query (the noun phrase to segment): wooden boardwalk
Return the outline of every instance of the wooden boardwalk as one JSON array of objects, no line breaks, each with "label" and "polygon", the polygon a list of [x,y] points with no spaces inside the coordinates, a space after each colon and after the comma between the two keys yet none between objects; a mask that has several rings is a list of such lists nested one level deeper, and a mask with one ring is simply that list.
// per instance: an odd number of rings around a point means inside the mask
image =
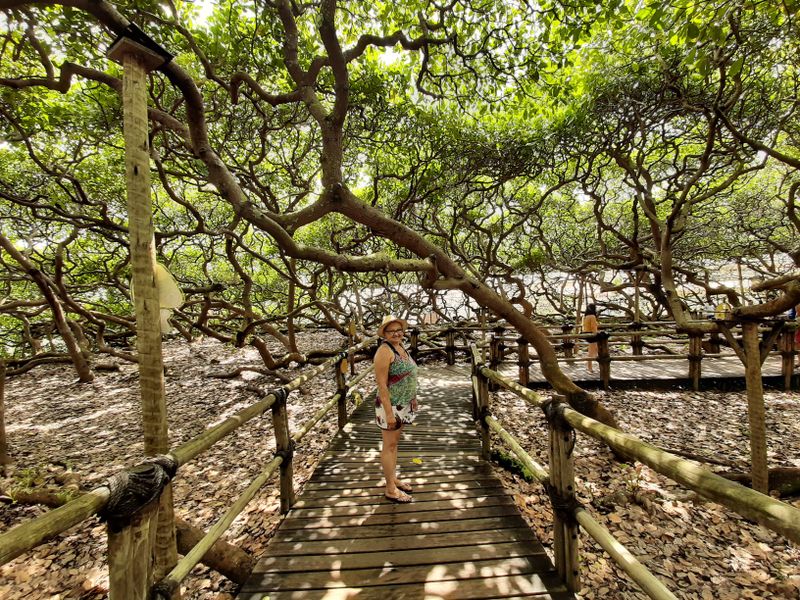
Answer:
[{"label": "wooden boardwalk", "polygon": [[[647,382],[654,383],[661,382],[666,385],[686,384],[688,380],[688,359],[660,359],[637,362],[633,361],[611,361],[611,386],[626,387],[635,386]],[[703,379],[713,388],[728,382],[744,384],[745,368],[737,356],[726,356],[719,358],[704,358],[702,362],[701,384]],[[594,361],[594,373],[588,373],[584,352],[578,359],[560,362],[561,369],[567,376],[579,385],[600,384],[599,365]],[[782,386],[781,367],[781,357],[769,356],[762,366],[762,375],[765,384]],[[530,377],[531,387],[544,388],[549,387],[537,360],[532,360],[530,367]],[[519,369],[512,363],[503,363],[501,373],[517,379]]]},{"label": "wooden boardwalk", "polygon": [[333,441],[296,504],[284,520],[238,597],[250,600],[297,598],[340,599],[504,598],[573,599],[558,580],[553,565],[487,463],[480,458],[480,442],[470,415],[471,383],[463,368],[425,367],[421,369],[420,394],[421,412],[416,423],[405,430],[398,461],[402,477],[414,484],[414,503],[403,505],[393,504],[384,499],[379,460],[380,433],[374,422],[374,407],[367,401],[356,410],[350,423]]}]

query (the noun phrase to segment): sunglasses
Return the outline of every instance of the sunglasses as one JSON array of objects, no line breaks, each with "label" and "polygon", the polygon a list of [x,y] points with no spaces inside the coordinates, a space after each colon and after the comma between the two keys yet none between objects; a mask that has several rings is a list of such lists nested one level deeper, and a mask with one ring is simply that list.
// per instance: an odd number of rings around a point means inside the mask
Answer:
[{"label": "sunglasses", "polygon": [[384,330],[384,332],[385,334],[392,335],[399,333],[401,333],[402,334],[404,330],[402,329],[393,329],[391,330],[388,329]]}]

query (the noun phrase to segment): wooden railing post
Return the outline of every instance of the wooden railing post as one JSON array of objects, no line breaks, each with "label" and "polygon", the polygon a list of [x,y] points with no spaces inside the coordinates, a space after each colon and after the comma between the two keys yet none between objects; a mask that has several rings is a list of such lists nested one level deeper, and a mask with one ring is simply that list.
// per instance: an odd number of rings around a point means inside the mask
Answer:
[{"label": "wooden railing post", "polygon": [[601,331],[596,334],[598,349],[598,360],[600,376],[605,390],[609,389],[610,385],[611,362],[608,339],[609,341],[609,333]]},{"label": "wooden railing post", "polygon": [[490,431],[485,419],[489,412],[489,381],[482,372],[485,365],[482,361],[481,354],[477,347],[473,346],[471,348],[473,395],[473,405],[472,407],[473,419],[478,422],[481,436],[482,450],[482,456],[486,459],[490,459]]},{"label": "wooden railing post", "polygon": [[109,500],[97,515],[107,523],[107,559],[109,571],[109,600],[148,600],[155,580],[159,577],[156,554],[160,499],[178,468],[178,463],[171,457],[162,455],[112,476],[108,482]]},{"label": "wooden railing post", "polygon": [[293,443],[290,435],[286,405],[288,394],[284,387],[272,392],[277,399],[272,406],[272,413],[274,433],[276,441],[276,454],[283,458],[280,468],[280,495],[281,513],[286,514],[295,502],[295,495],[293,487]]},{"label": "wooden railing post", "polygon": [[131,517],[129,523],[118,529],[109,525],[107,529],[107,543],[109,579],[109,600],[149,600],[150,591],[154,583],[153,556],[158,520],[158,501],[154,501]]},{"label": "wooden railing post", "polygon": [[0,356],[0,475],[6,477],[6,465],[10,464],[11,460],[8,454],[8,450],[5,426],[5,415],[4,396],[6,373],[6,364],[4,359]]},{"label": "wooden railing post", "polygon": [[523,337],[519,337],[517,341],[518,343],[518,355],[519,377],[519,383],[524,386],[528,385],[530,379],[529,368],[530,364],[529,347],[527,340]]},{"label": "wooden railing post", "polygon": [[419,352],[419,330],[416,326],[410,330],[410,354],[413,360],[416,361],[418,360]]},{"label": "wooden railing post", "polygon": [[355,320],[352,316],[348,323],[348,358],[350,374],[352,377],[355,373],[355,354],[353,350],[355,343],[357,330]]},{"label": "wooden railing post", "polygon": [[486,421],[486,416],[490,414],[490,404],[489,381],[481,372],[482,365],[479,365],[477,372],[478,383],[477,406],[477,416],[479,420],[482,448],[482,457],[487,460],[491,457],[490,430]]},{"label": "wooden railing post", "polygon": [[[150,457],[166,453],[170,444],[169,439],[160,318],[159,292],[156,283],[156,246],[154,234],[154,209],[151,197],[151,179],[148,107],[148,74],[171,58],[170,54],[155,44],[147,49],[129,35],[125,34],[118,37],[107,52],[108,57],[123,65],[123,123],[128,222],[133,296],[136,321],[136,339],[144,446],[144,453]],[[162,493],[159,514],[159,533],[155,548],[157,578],[165,575],[177,562],[177,551],[172,500],[172,492],[169,487]]]},{"label": "wooden railing post", "polygon": [[455,330],[452,328],[448,328],[446,332],[446,356],[448,365],[455,365]]},{"label": "wooden railing post", "polygon": [[559,397],[544,403],[543,409],[548,422],[549,438],[549,454],[550,474],[547,488],[553,508],[554,520],[553,548],[556,568],[562,580],[570,592],[577,592],[580,586],[578,547],[578,526],[575,516],[575,511],[578,506],[575,494],[574,465],[572,452],[575,444],[575,432],[563,417],[563,406]]},{"label": "wooden railing post", "polygon": [[[572,358],[574,355],[575,341],[571,338],[564,338],[562,342],[562,346],[564,351],[565,358]],[[572,332],[573,328],[572,324],[568,322],[562,323],[561,329],[563,334],[567,335]]]},{"label": "wooden railing post", "polygon": [[[490,342],[490,363],[489,368],[494,371],[498,371],[502,360],[503,343],[501,338],[495,333],[493,333]],[[497,390],[497,385],[493,382],[488,382],[490,392]]]},{"label": "wooden railing post", "polygon": [[348,419],[346,403],[348,389],[346,384],[345,375],[348,371],[348,362],[346,353],[340,359],[336,365],[335,372],[335,379],[338,397],[337,405],[338,419],[337,418],[339,431],[347,424]]},{"label": "wooden railing post", "polygon": [[792,387],[792,379],[794,372],[794,363],[795,349],[794,344],[795,330],[786,328],[780,333],[779,348],[782,359],[782,375],[784,382],[784,391],[790,391]]},{"label": "wooden railing post", "polygon": [[[643,355],[643,347],[644,345],[642,337],[639,333],[634,333],[632,336],[631,341],[632,355],[639,356]],[[639,321],[635,321],[630,324],[630,329],[635,332],[640,332],[643,326]]]},{"label": "wooden railing post", "polygon": [[709,342],[709,353],[715,354],[719,354],[721,350],[721,340],[719,332],[714,332],[710,333]]},{"label": "wooden railing post", "polygon": [[702,358],[702,333],[689,332],[689,349],[688,353],[689,369],[689,378],[693,391],[699,391],[700,387],[701,373],[702,368],[701,364]]}]

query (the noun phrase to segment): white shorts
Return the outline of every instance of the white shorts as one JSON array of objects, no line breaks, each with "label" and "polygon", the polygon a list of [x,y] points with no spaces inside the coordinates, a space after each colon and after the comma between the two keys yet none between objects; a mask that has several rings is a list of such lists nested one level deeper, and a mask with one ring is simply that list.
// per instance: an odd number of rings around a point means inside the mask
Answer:
[{"label": "white shorts", "polygon": [[[416,416],[416,411],[412,410],[413,401],[404,407],[392,406],[392,410],[397,424],[395,428],[398,429],[404,424],[409,424],[413,422]],[[376,418],[376,422],[379,427],[384,430],[388,430],[386,415],[382,402],[376,397],[376,404],[375,408]]]}]

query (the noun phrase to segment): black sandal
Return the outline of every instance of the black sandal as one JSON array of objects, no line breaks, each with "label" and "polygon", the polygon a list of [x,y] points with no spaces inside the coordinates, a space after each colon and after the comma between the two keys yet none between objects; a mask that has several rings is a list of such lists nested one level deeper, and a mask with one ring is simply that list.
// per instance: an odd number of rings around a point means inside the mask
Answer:
[{"label": "black sandal", "polygon": [[400,491],[400,495],[396,496],[390,496],[389,494],[385,494],[385,498],[394,503],[401,504],[412,503],[413,498],[401,490]]}]

